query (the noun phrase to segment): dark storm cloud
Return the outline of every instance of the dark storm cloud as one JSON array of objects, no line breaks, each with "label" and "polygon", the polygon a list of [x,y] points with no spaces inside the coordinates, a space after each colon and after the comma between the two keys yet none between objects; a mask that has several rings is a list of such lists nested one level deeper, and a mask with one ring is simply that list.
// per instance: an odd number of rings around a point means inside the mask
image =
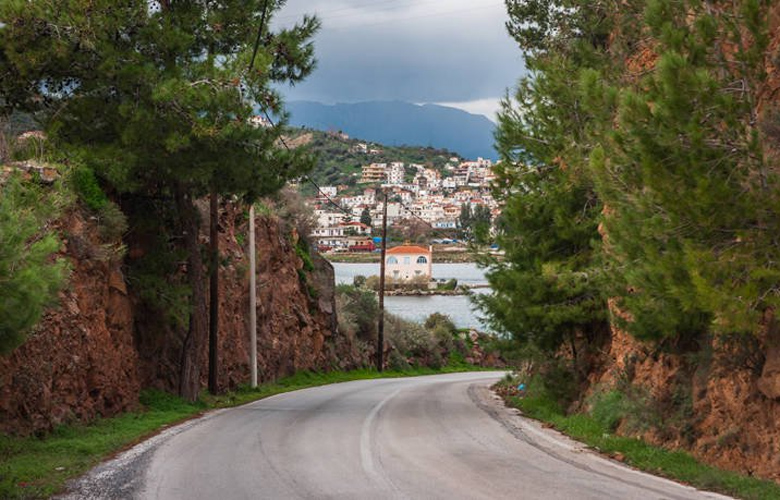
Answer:
[{"label": "dark storm cloud", "polygon": [[493,0],[389,0],[317,1],[291,0],[277,16],[276,25],[288,25],[303,12],[317,13],[323,22],[323,29],[315,40],[319,68],[306,82],[284,92],[289,99],[307,99],[325,102],[351,102],[367,100],[402,100],[414,102],[461,102],[500,98],[524,71],[519,50],[504,29],[505,13],[502,1]]}]

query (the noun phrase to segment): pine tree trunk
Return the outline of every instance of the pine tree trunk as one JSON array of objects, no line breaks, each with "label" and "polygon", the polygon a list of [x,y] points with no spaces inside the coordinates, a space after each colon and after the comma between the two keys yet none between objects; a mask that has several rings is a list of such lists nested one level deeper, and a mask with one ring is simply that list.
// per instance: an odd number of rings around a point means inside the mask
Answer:
[{"label": "pine tree trunk", "polygon": [[218,195],[213,188],[210,197],[210,285],[209,304],[210,308],[209,319],[209,353],[208,376],[208,389],[211,394],[218,394],[218,383],[218,334],[219,312],[219,262],[218,219],[219,214],[218,205]]},{"label": "pine tree trunk", "polygon": [[204,348],[207,335],[207,316],[204,274],[199,242],[199,219],[196,208],[191,199],[186,195],[182,186],[178,185],[176,189],[176,199],[185,234],[184,236],[188,257],[187,275],[191,290],[190,303],[190,316],[188,332],[183,343],[180,366],[179,395],[189,401],[197,400],[200,388],[199,358]]}]

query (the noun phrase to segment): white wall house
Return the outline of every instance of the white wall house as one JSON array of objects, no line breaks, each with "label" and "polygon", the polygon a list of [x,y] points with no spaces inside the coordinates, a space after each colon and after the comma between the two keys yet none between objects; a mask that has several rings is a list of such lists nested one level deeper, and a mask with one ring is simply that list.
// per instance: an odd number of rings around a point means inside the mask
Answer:
[{"label": "white wall house", "polygon": [[387,250],[385,264],[385,277],[398,281],[409,281],[415,279],[424,279],[428,282],[432,275],[432,247],[426,248],[414,245],[402,245]]},{"label": "white wall house", "polygon": [[317,217],[318,223],[317,222],[318,227],[332,227],[337,225],[343,221],[346,215],[342,212],[336,212],[325,210],[315,210],[315,216]]}]

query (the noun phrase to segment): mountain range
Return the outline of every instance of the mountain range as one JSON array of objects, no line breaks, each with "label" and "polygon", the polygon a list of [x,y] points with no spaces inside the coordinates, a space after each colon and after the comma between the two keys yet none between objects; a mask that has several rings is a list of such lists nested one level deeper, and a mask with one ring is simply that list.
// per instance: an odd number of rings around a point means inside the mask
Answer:
[{"label": "mountain range", "polygon": [[340,131],[353,137],[392,146],[408,145],[449,149],[468,159],[484,158],[497,159],[497,154],[493,146],[493,132],[495,125],[486,116],[473,114],[454,108],[431,104],[420,105],[399,101],[373,101],[357,103],[342,103],[331,105],[308,101],[291,101],[285,106],[290,113],[290,125],[326,131]]}]

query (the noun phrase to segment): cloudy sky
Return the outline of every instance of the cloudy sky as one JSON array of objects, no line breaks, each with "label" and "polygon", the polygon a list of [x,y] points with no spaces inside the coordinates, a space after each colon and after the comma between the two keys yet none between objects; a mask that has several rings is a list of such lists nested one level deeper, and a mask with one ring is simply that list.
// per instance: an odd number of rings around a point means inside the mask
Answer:
[{"label": "cloudy sky", "polygon": [[506,32],[504,25],[506,15],[503,0],[289,0],[272,22],[275,27],[292,25],[304,13],[316,13],[324,25],[315,39],[318,68],[304,83],[284,90],[287,100],[310,100],[328,103],[376,100],[400,100],[417,103],[441,103],[493,117],[498,101],[525,71],[520,51]]}]

